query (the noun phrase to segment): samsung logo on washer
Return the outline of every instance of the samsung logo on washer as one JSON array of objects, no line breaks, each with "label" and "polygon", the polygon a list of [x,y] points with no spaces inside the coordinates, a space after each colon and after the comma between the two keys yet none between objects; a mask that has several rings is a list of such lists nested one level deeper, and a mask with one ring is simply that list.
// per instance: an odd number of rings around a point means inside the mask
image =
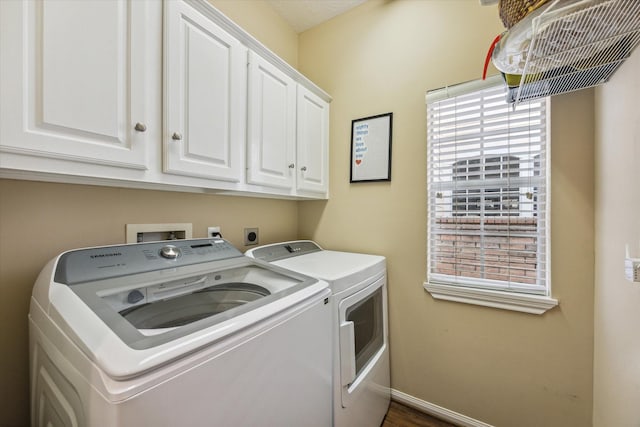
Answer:
[{"label": "samsung logo on washer", "polygon": [[113,257],[118,256],[122,256],[122,253],[120,252],[112,252],[114,253],[109,253],[90,255],[91,260],[92,259],[99,258]]}]

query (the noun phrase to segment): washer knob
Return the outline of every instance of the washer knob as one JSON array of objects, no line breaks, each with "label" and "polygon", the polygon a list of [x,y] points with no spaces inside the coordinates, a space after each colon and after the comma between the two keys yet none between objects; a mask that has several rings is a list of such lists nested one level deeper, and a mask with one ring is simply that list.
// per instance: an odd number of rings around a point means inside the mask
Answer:
[{"label": "washer knob", "polygon": [[161,248],[160,253],[161,256],[168,259],[174,259],[178,258],[181,254],[181,252],[179,248],[173,245],[166,245]]}]

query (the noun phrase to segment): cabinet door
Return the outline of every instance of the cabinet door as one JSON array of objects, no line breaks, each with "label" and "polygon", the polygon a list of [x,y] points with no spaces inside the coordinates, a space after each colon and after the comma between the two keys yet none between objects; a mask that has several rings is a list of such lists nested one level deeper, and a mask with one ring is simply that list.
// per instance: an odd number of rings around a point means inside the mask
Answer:
[{"label": "cabinet door", "polygon": [[247,181],[252,184],[258,184],[276,187],[294,189],[295,169],[296,84],[294,80],[253,52],[249,52],[249,85],[248,126]]},{"label": "cabinet door", "polygon": [[149,133],[142,130],[150,125],[148,72],[158,73],[159,64],[151,64],[147,54],[152,48],[151,27],[159,28],[161,23],[148,20],[149,8],[161,7],[153,2],[123,1],[67,1],[0,1],[0,26],[2,33],[0,44],[0,94],[0,150],[5,152],[137,169],[146,169],[146,146]]},{"label": "cabinet door", "polygon": [[300,190],[326,194],[328,190],[328,161],[329,133],[329,104],[302,86],[298,84],[297,108],[297,189]]},{"label": "cabinet door", "polygon": [[165,6],[164,50],[165,72],[164,79],[165,83],[164,100],[165,122],[163,139],[164,149],[164,171],[176,174],[239,182],[243,177],[243,159],[245,140],[246,104],[247,49],[237,40],[183,1],[166,1]]}]

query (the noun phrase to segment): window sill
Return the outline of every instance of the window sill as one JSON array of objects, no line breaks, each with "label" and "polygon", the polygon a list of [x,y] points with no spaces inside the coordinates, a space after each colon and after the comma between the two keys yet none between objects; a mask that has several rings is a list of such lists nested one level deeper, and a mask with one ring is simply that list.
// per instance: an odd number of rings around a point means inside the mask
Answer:
[{"label": "window sill", "polygon": [[558,300],[545,296],[505,292],[456,286],[424,282],[424,288],[436,299],[458,302],[527,313],[539,315],[558,305]]}]

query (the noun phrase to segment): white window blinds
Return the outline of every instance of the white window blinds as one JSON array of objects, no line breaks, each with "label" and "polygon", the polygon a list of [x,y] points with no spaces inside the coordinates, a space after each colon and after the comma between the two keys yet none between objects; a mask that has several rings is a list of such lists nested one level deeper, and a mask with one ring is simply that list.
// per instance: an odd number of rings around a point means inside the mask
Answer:
[{"label": "white window blinds", "polygon": [[499,78],[484,82],[473,82],[427,93],[428,175],[428,282],[545,295],[549,295],[548,270],[548,202],[547,99],[518,104],[515,109],[505,101],[506,88]]}]

